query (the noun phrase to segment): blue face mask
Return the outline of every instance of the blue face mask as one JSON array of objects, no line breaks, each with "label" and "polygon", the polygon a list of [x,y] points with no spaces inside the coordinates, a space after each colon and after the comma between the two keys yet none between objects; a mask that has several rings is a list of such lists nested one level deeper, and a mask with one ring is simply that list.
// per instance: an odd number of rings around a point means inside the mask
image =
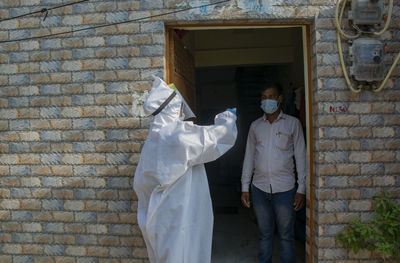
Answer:
[{"label": "blue face mask", "polygon": [[278,110],[278,101],[276,100],[266,99],[261,101],[261,107],[264,112],[268,114],[271,114]]}]

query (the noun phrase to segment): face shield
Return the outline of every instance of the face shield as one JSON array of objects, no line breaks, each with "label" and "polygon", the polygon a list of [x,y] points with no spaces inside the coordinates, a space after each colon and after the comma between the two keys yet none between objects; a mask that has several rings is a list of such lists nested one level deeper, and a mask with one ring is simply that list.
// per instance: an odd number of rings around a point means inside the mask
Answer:
[{"label": "face shield", "polygon": [[132,111],[134,115],[145,117],[150,115],[155,116],[162,112],[174,118],[178,119],[180,111],[182,111],[183,119],[195,118],[195,115],[188,105],[183,97],[174,84],[167,85],[162,79],[154,76],[154,80],[153,85],[150,92],[146,92],[141,95],[143,96],[134,95],[132,107]]},{"label": "face shield", "polygon": [[182,102],[182,112],[183,120],[194,118],[196,117],[195,115],[183,97],[174,84],[173,83],[168,86],[173,90],[174,90],[179,97]]}]

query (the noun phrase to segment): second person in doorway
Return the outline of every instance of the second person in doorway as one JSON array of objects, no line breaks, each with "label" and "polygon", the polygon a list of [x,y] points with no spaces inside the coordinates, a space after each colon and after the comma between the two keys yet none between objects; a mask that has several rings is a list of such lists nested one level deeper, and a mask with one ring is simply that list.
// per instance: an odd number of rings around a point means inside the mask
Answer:
[{"label": "second person in doorway", "polygon": [[[258,259],[259,263],[271,263],[273,247],[275,224],[278,231],[280,243],[280,263],[292,263],[296,262],[295,251],[295,239],[294,234],[295,212],[301,209],[305,204],[306,151],[304,138],[301,124],[299,120],[282,112],[280,107],[283,100],[282,89],[280,85],[275,83],[268,83],[261,89],[261,107],[265,114],[251,124],[248,136],[242,174],[242,194],[241,199],[244,206],[248,208],[252,205],[258,222],[260,238]],[[296,183],[295,168],[297,172],[297,178],[298,188],[295,187]]]}]

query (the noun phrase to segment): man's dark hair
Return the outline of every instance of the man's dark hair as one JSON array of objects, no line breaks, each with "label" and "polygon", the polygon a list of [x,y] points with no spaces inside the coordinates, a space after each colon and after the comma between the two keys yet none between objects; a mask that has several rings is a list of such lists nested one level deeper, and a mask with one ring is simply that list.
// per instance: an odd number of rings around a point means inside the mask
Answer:
[{"label": "man's dark hair", "polygon": [[273,88],[277,91],[279,97],[280,96],[283,94],[283,90],[281,85],[279,83],[275,82],[265,82],[262,86],[260,90],[260,94],[261,93],[268,89]]}]

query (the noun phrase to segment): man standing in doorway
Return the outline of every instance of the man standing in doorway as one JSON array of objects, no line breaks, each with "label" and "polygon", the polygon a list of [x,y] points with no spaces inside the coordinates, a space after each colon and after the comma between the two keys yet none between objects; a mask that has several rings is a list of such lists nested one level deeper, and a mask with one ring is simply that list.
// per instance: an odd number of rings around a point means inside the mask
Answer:
[{"label": "man standing in doorway", "polygon": [[[280,108],[283,99],[281,85],[273,83],[266,83],[261,92],[261,107],[265,114],[251,124],[248,136],[242,174],[242,194],[241,199],[244,206],[248,208],[252,205],[258,222],[260,237],[260,241],[258,259],[260,263],[271,263],[274,237],[274,230],[276,224],[280,240],[280,263],[292,263],[296,262],[294,232],[295,212],[301,209],[305,204],[306,149],[301,124],[297,118],[284,114]],[[296,191],[295,184],[295,168],[297,172],[297,180],[298,186]],[[251,202],[249,191],[251,191]]]}]

